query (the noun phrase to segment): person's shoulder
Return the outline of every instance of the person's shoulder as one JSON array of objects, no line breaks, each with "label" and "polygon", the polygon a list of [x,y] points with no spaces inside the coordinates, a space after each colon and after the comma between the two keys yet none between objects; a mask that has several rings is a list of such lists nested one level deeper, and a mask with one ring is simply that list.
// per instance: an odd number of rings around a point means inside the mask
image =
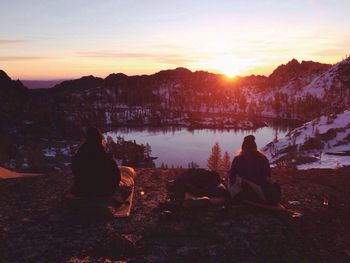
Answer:
[{"label": "person's shoulder", "polygon": [[239,154],[235,156],[234,155],[233,162],[239,162],[241,159],[242,161],[243,155],[241,154]]},{"label": "person's shoulder", "polygon": [[260,159],[264,161],[269,162],[268,158],[262,153],[263,152],[258,151],[258,155]]}]

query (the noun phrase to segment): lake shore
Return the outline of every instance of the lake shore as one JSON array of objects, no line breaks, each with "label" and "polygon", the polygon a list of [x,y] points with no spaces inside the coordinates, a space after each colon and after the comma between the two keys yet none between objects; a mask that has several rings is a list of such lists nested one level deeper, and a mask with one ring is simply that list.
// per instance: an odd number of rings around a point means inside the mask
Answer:
[{"label": "lake shore", "polygon": [[[178,169],[137,169],[134,203],[130,217],[126,219],[113,220],[106,218],[88,220],[65,210],[61,201],[62,192],[72,183],[72,176],[69,170],[51,173],[43,176],[0,180],[1,203],[0,262],[110,262],[116,260],[124,260],[130,262],[184,262],[196,260],[202,262],[256,262],[261,260],[271,262],[335,262],[345,262],[350,260],[350,191],[350,168],[297,171],[289,169],[274,168],[272,176],[282,185],[283,194],[282,203],[289,208],[298,211],[303,215],[299,218],[258,210],[241,204],[237,204],[224,208],[201,210],[174,208],[167,203],[167,183],[184,170]],[[328,205],[324,205],[324,200],[328,200]]]}]

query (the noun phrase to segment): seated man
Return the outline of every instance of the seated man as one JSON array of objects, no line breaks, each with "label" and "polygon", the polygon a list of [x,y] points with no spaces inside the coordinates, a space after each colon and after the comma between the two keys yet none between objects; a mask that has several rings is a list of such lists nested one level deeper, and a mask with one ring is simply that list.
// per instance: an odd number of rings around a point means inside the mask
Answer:
[{"label": "seated man", "polygon": [[85,142],[81,146],[73,158],[72,163],[72,169],[74,176],[74,182],[70,190],[70,193],[81,197],[89,197],[110,196],[114,194],[117,189],[121,179],[121,177],[119,169],[111,155],[107,153],[105,149],[103,136],[97,128],[90,128],[87,129]]},{"label": "seated man", "polygon": [[273,183],[271,179],[271,171],[268,160],[265,155],[258,151],[254,135],[249,135],[244,138],[241,151],[234,159],[232,163],[231,169],[228,174],[229,178],[229,192],[232,198],[239,193],[242,198],[270,204],[277,204],[280,200],[280,196],[281,194],[279,185],[277,183]]},{"label": "seated man", "polygon": [[218,173],[210,171],[203,169],[189,169],[183,173],[178,176],[170,190],[174,194],[176,199],[179,200],[184,201],[184,205],[190,205],[198,206],[210,204],[221,204],[225,202],[226,198],[226,189]]}]

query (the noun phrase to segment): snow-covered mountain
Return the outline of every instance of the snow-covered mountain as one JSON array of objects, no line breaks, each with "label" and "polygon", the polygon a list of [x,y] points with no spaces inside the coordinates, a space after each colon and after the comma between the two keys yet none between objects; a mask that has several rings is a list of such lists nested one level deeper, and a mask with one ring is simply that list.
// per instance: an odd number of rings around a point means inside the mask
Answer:
[{"label": "snow-covered mountain", "polygon": [[306,121],[322,115],[334,112],[338,112],[350,108],[350,57],[332,66],[325,64],[304,61],[300,63],[294,60],[277,68],[269,77],[268,82],[269,88],[260,92],[249,99],[251,101],[260,101],[259,104],[266,105],[264,108],[265,114],[274,117],[290,118],[301,119]]},{"label": "snow-covered mountain", "polygon": [[322,116],[304,124],[288,133],[284,138],[279,139],[277,138],[262,149],[272,163],[295,163],[299,169],[320,168],[334,168],[346,165],[350,165],[350,111],[348,110],[338,114],[333,114],[326,116]]},{"label": "snow-covered mountain", "polygon": [[[81,127],[91,122],[101,127],[107,126],[144,125],[173,125],[173,124],[198,126],[212,124],[216,127],[243,127],[241,121],[245,119],[256,120],[262,117],[293,119],[308,121],[316,117],[349,109],[350,97],[350,57],[333,66],[310,61],[299,62],[295,59],[276,68],[270,76],[251,76],[229,79],[222,75],[203,71],[193,72],[184,68],[161,71],[152,75],[130,76],[120,73],[110,75],[104,79],[91,76],[83,77],[76,80],[65,81],[50,89],[31,90],[23,89],[21,96],[18,96],[19,88],[14,96],[2,96],[2,117],[6,121],[13,120],[24,121],[28,123],[38,123],[42,126],[54,127],[62,132]],[[3,86],[13,82],[6,74],[3,78],[5,84],[0,86],[0,93],[12,94],[13,88]],[[23,97],[20,103],[16,103],[19,97]],[[23,86],[19,81],[15,83]]]}]

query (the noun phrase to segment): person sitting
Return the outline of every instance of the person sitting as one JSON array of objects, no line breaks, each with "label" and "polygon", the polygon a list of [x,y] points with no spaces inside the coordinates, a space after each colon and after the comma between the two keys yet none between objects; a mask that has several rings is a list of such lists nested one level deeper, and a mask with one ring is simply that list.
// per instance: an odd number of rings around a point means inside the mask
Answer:
[{"label": "person sitting", "polygon": [[271,180],[271,171],[268,159],[264,154],[257,150],[257,145],[255,141],[255,137],[253,135],[249,135],[244,138],[240,153],[234,157],[231,168],[228,174],[229,180],[229,192],[231,197],[235,197],[239,192],[241,198],[247,200],[256,201],[269,204],[277,204],[280,200],[281,191],[279,185]]},{"label": "person sitting", "polygon": [[115,193],[121,180],[121,175],[118,167],[111,155],[106,152],[104,143],[104,139],[100,131],[97,128],[91,127],[87,129],[85,142],[81,146],[73,158],[72,163],[72,170],[74,177],[74,181],[70,191],[71,194],[81,197],[88,197],[111,196]]}]

